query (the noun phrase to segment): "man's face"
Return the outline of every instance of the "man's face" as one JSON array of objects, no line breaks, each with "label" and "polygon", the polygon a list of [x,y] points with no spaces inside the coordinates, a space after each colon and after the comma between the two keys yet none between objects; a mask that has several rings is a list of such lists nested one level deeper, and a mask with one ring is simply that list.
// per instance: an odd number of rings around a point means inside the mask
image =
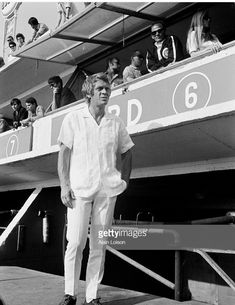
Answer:
[{"label": "man's face", "polygon": [[9,47],[13,53],[16,49],[16,46],[14,45],[9,45]]},{"label": "man's face", "polygon": [[151,29],[151,31],[152,39],[156,42],[160,42],[164,40],[165,36],[165,29],[161,23],[156,23],[158,24],[153,25]]},{"label": "man's face", "polygon": [[113,59],[111,63],[109,65],[110,71],[111,69],[114,73],[118,73],[120,69],[120,65],[119,60],[115,59]]},{"label": "man's face", "polygon": [[20,104],[15,103],[14,102],[11,106],[13,110],[14,111],[18,111],[20,108]]},{"label": "man's face", "polygon": [[7,42],[9,43],[13,41],[14,41],[12,37],[7,37]]},{"label": "man's face", "polygon": [[91,97],[91,104],[94,106],[104,106],[108,103],[111,92],[111,88],[109,83],[105,82],[102,80],[98,80],[95,84],[93,91],[93,95]]},{"label": "man's face", "polygon": [[37,30],[38,29],[38,25],[36,24],[30,24],[32,28],[32,29]]},{"label": "man's face", "polygon": [[30,111],[34,113],[36,109],[36,105],[35,104],[27,103],[26,102],[26,107],[27,111]]},{"label": "man's face", "polygon": [[56,93],[59,93],[61,91],[62,87],[61,88],[61,83],[57,82],[59,83],[53,82],[50,83],[50,88],[54,90],[53,91]]},{"label": "man's face", "polygon": [[23,38],[21,37],[17,37],[17,43],[20,45],[22,45],[24,42]]},{"label": "man's face", "polygon": [[132,58],[132,65],[134,65],[136,67],[141,67],[141,66],[143,62],[143,57],[135,56]]}]

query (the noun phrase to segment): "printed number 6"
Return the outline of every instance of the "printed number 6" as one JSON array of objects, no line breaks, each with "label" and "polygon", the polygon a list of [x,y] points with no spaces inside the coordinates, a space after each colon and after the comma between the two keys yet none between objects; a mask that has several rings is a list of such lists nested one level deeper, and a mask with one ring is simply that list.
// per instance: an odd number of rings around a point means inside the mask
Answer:
[{"label": "printed number 6", "polygon": [[195,106],[197,103],[197,94],[194,92],[190,92],[190,89],[193,88],[194,90],[198,88],[197,83],[195,82],[191,82],[186,86],[185,91],[185,104],[187,108],[191,108],[195,107]]}]

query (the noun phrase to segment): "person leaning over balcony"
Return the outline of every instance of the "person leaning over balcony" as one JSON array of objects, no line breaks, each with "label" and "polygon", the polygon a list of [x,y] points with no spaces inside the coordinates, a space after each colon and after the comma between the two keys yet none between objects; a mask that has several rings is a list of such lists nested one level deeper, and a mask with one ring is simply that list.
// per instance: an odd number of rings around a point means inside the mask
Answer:
[{"label": "person leaning over balcony", "polygon": [[120,71],[120,67],[121,67],[119,59],[116,57],[112,57],[114,58],[109,58],[107,61],[107,68],[106,72],[105,72],[107,76],[112,88],[121,84],[123,81]]},{"label": "person leaning over balcony", "polygon": [[25,38],[23,34],[22,33],[18,33],[16,36],[16,40],[18,45],[18,49],[19,49],[24,46],[25,42]]},{"label": "person leaning over balcony", "polygon": [[144,58],[143,54],[139,51],[135,51],[132,55],[131,60],[131,65],[130,65],[126,67],[125,68],[123,72],[123,82],[128,82],[133,80],[141,76],[142,76],[141,70],[140,69],[144,60]]},{"label": "person leaning over balcony", "polygon": [[[86,275],[86,300],[84,304],[101,304],[97,295],[98,286],[102,279],[104,271],[105,249],[104,243],[98,244],[98,230],[108,230],[111,226],[117,195],[121,194],[128,187],[131,168],[131,149],[134,145],[121,119],[115,115],[105,112],[111,92],[110,83],[105,73],[99,73],[88,77],[83,84],[82,90],[88,105],[81,110],[75,110],[67,115],[63,121],[58,140],[60,147],[58,162],[58,171],[61,187],[61,201],[67,208],[67,238],[68,242],[65,254],[65,295],[59,305],[75,305],[79,286],[79,281],[82,257],[82,253],[87,241],[89,220],[91,216],[91,221],[89,245],[90,249]],[[117,155],[121,155],[121,171],[116,168]]]},{"label": "person leaning over balcony", "polygon": [[28,117],[20,122],[22,126],[28,126],[35,122],[38,118],[39,119],[44,116],[44,110],[42,106],[37,104],[36,98],[30,97],[28,98],[27,98],[25,102],[27,111],[28,113]]},{"label": "person leaning over balcony", "polygon": [[151,36],[154,42],[153,45],[152,50],[147,50],[146,62],[146,66],[149,72],[152,72],[161,68],[167,66],[171,63],[182,60],[183,58],[183,50],[182,45],[180,41],[176,36],[172,35],[166,35],[166,29],[164,21],[159,21],[151,26]]},{"label": "person leaning over balcony", "polygon": [[27,44],[37,40],[37,39],[49,30],[49,29],[46,24],[42,23],[39,23],[37,19],[35,17],[31,17],[28,21],[28,23],[32,28],[34,30],[32,38],[27,42]]},{"label": "person leaning over balcony", "polygon": [[4,117],[3,114],[0,114],[0,133],[2,133],[11,129],[11,128],[7,121]]},{"label": "person leaning over balcony", "polygon": [[26,109],[22,106],[21,101],[17,98],[13,98],[10,103],[11,106],[13,110],[13,128],[18,128],[22,124],[19,122],[27,118],[28,117],[28,113]]},{"label": "person leaning over balcony", "polygon": [[71,90],[67,87],[63,87],[63,83],[62,79],[58,76],[53,76],[48,79],[48,83],[50,87],[53,91],[53,98],[51,103],[46,112],[50,110],[54,110],[61,107],[74,102],[76,101],[76,98]]},{"label": "person leaning over balcony", "polygon": [[71,12],[71,2],[57,2],[58,21],[56,27],[57,28],[62,24],[68,20],[69,20]]},{"label": "person leaning over balcony", "polygon": [[207,10],[204,11],[199,11],[193,15],[190,27],[188,32],[186,45],[187,51],[190,55],[191,56],[192,56],[198,53],[197,52],[201,51],[212,50],[213,53],[219,52],[222,48],[222,45],[216,35],[212,34],[211,31],[210,27],[211,23],[211,18],[210,18]]}]

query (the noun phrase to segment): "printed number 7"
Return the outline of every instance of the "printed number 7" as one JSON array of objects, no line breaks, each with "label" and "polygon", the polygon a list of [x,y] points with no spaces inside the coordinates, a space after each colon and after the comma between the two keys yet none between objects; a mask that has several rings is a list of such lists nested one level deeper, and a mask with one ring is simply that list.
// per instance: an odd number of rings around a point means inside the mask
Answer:
[{"label": "printed number 7", "polygon": [[11,145],[10,155],[14,154],[13,153],[14,148],[16,140],[14,139],[13,139],[10,141]]}]

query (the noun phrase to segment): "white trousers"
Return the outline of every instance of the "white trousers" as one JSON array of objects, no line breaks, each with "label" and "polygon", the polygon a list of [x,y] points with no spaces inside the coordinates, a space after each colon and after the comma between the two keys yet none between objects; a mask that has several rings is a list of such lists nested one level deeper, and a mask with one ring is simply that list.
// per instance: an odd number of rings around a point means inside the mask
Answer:
[{"label": "white trousers", "polygon": [[67,210],[67,219],[68,223],[67,228],[67,238],[68,242],[65,254],[64,269],[65,267],[65,293],[74,296],[78,294],[79,282],[83,250],[86,244],[88,232],[89,221],[91,217],[90,238],[89,244],[90,250],[86,273],[86,301],[89,302],[93,299],[97,298],[98,285],[100,284],[104,273],[105,245],[98,245],[98,232],[102,227],[106,229],[111,227],[116,200],[116,197],[101,197],[98,192],[93,198],[76,198],[73,203],[74,207],[73,209],[69,208]]}]

